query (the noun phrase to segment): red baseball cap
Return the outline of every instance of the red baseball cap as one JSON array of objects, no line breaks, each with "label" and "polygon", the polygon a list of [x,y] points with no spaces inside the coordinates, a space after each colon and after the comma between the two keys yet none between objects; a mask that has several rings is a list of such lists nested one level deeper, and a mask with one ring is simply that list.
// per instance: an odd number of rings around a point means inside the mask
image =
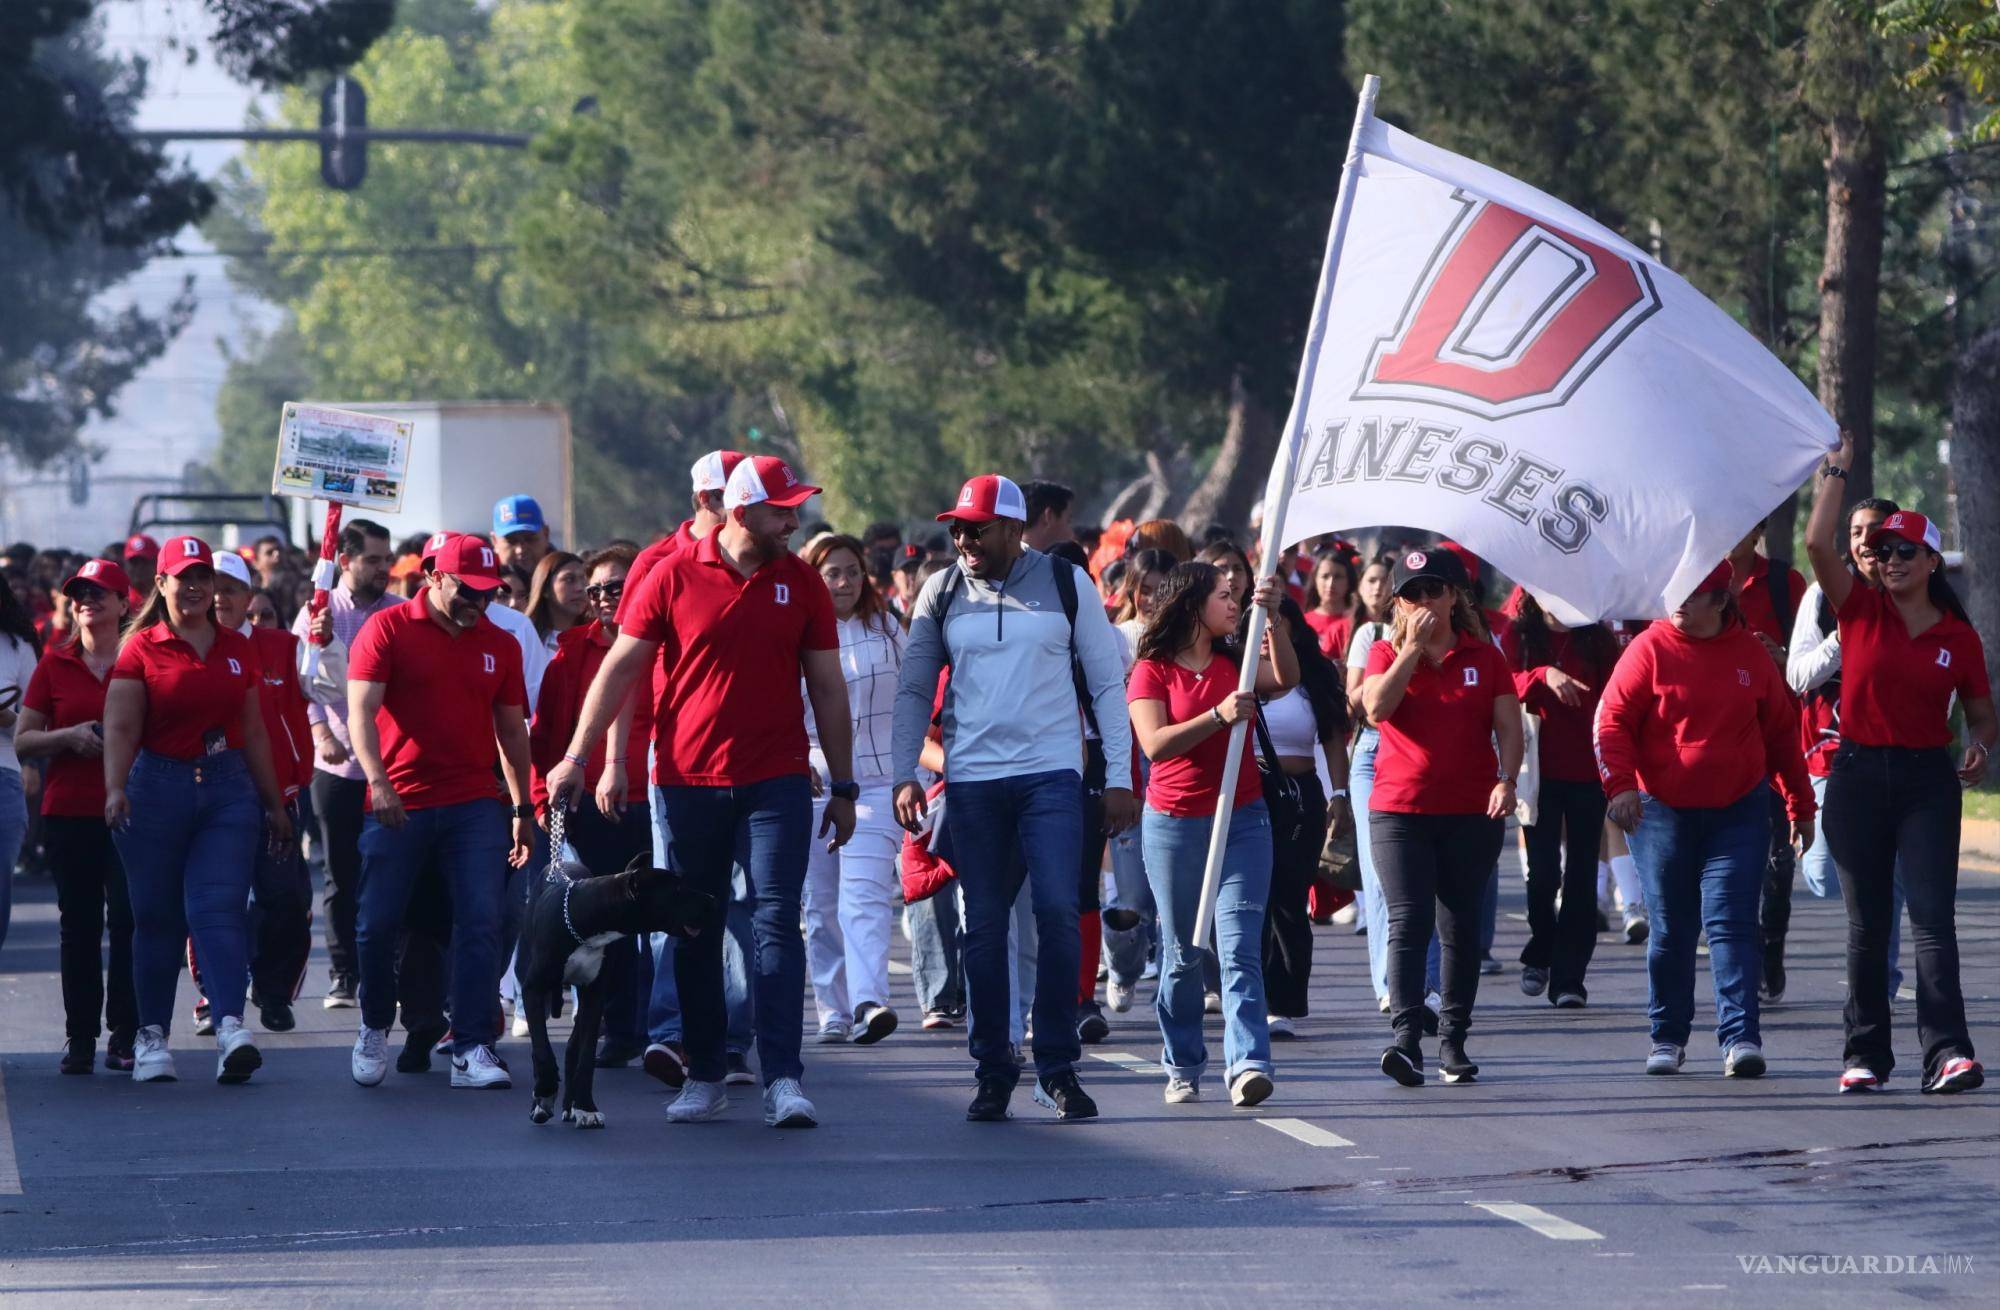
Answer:
[{"label": "red baseball cap", "polygon": [[1719,564],[1689,593],[1689,597],[1709,592],[1728,590],[1731,585],[1734,571],[1731,563],[1726,559]]},{"label": "red baseball cap", "polygon": [[996,474],[974,476],[964,484],[953,509],[936,516],[936,521],[990,522],[1001,518],[1026,522],[1025,498],[1020,488],[1009,478]]},{"label": "red baseball cap", "polygon": [[729,476],[724,492],[723,502],[726,510],[761,503],[780,508],[795,508],[820,492],[821,488],[801,482],[784,460],[774,456],[758,456],[742,459]]},{"label": "red baseball cap", "polygon": [[158,570],[168,576],[173,576],[195,566],[214,567],[214,556],[208,544],[198,537],[183,535],[168,539],[160,549]]},{"label": "red baseball cap", "polygon": [[435,550],[432,566],[436,572],[454,575],[464,585],[476,591],[490,591],[501,587],[497,557],[491,544],[482,537],[466,534],[451,535]]},{"label": "red baseball cap", "polygon": [[1870,533],[1870,544],[1884,535],[1892,535],[1941,553],[1941,534],[1936,525],[1924,515],[1911,511],[1898,511],[1887,518]]},{"label": "red baseball cap", "polygon": [[1439,542],[1439,547],[1457,556],[1464,567],[1467,577],[1468,585],[1477,587],[1480,575],[1480,562],[1478,556],[1465,547],[1454,541],[1447,540]]},{"label": "red baseball cap", "polygon": [[75,574],[63,582],[61,589],[63,593],[74,598],[73,585],[80,582],[95,586],[120,596],[125,596],[132,590],[129,577],[123,568],[116,562],[104,559],[91,559],[80,566]]},{"label": "red baseball cap", "polygon": [[124,546],[124,555],[127,560],[138,558],[157,558],[161,552],[160,544],[151,536],[144,534],[135,534],[127,539]]},{"label": "red baseball cap", "polygon": [[695,462],[691,469],[692,491],[698,493],[725,491],[730,476],[745,457],[741,452],[730,450],[716,450],[708,453]]},{"label": "red baseball cap", "polygon": [[424,542],[419,562],[421,567],[429,567],[443,546],[454,537],[462,535],[448,530],[434,533]]}]

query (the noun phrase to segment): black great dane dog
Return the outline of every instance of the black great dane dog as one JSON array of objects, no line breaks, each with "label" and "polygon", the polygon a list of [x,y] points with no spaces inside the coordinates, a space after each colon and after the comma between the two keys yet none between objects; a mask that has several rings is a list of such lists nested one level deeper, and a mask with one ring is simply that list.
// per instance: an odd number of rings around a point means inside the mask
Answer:
[{"label": "black great dane dog", "polygon": [[662,931],[683,937],[697,935],[719,923],[721,908],[713,896],[688,886],[678,874],[654,868],[642,854],[624,872],[598,877],[574,861],[555,861],[534,881],[515,966],[529,1020],[535,1078],[530,1120],[539,1125],[553,1118],[560,1076],[546,1029],[552,1002],[564,986],[576,986],[579,999],[560,1082],[563,1095],[562,1118],[582,1128],[602,1128],[605,1122],[593,1099],[594,1056],[603,1012],[604,984],[601,975],[604,950],[621,936]]}]

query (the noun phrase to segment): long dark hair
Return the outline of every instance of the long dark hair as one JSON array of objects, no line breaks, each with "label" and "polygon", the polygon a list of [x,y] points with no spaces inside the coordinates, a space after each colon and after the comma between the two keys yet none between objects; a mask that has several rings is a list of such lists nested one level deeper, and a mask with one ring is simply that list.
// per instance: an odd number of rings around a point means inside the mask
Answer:
[{"label": "long dark hair", "polygon": [[[1971,619],[1956,591],[1945,577],[1944,567],[1934,567],[1927,578],[1927,595],[1932,604],[1942,611],[1949,613],[1970,626]],[[1942,557],[1932,551],[1932,559],[1941,561]]]},{"label": "long dark hair", "polygon": [[41,640],[31,617],[14,592],[11,584],[0,574],[0,630],[32,648],[38,659],[41,653]]},{"label": "long dark hair", "polygon": [[[1320,649],[1317,633],[1305,622],[1304,611],[1287,595],[1280,600],[1280,609],[1287,621],[1287,632],[1298,664],[1300,680],[1298,689],[1307,697],[1313,713],[1317,735],[1323,741],[1345,736],[1349,722],[1346,690],[1341,674],[1332,661]],[[1244,658],[1249,610],[1246,606],[1232,645],[1239,661]]]},{"label": "long dark hair", "polygon": [[[1535,668],[1555,663],[1555,635],[1546,613],[1532,595],[1523,588],[1514,622],[1522,668]],[[1593,687],[1601,691],[1604,679],[1616,663],[1618,652],[1614,635],[1601,624],[1595,623],[1568,630],[1571,650],[1588,666]]]},{"label": "long dark hair", "polygon": [[1192,561],[1176,565],[1169,573],[1160,598],[1139,639],[1135,658],[1143,660],[1171,660],[1192,642],[1202,619],[1202,612],[1221,581],[1220,572],[1212,564]]},{"label": "long dark hair", "polygon": [[1121,623],[1138,617],[1138,590],[1148,574],[1170,575],[1178,562],[1170,552],[1157,548],[1146,548],[1128,556],[1125,573],[1114,620]]},{"label": "long dark hair", "polygon": [[[554,579],[557,573],[572,564],[583,566],[583,560],[573,553],[558,550],[547,553],[537,564],[532,576],[529,595],[524,611],[540,637],[546,640],[554,626]],[[587,602],[578,613],[578,622],[588,621],[583,616],[589,611]]]},{"label": "long dark hair", "polygon": [[1359,621],[1363,609],[1359,594],[1360,572],[1349,554],[1331,547],[1325,547],[1314,554],[1304,589],[1307,609],[1317,609],[1322,600],[1318,587],[1318,573],[1320,564],[1331,560],[1344,571],[1348,582],[1347,599],[1343,614]]}]

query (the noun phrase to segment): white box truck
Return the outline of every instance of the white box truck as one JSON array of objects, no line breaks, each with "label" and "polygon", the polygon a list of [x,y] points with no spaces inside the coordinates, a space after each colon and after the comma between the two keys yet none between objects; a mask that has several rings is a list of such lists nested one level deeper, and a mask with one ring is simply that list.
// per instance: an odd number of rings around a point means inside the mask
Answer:
[{"label": "white box truck", "polygon": [[[307,402],[412,422],[407,479],[400,512],[390,515],[349,509],[348,517],[368,517],[388,527],[392,542],[438,530],[489,533],[494,503],[506,496],[524,494],[535,497],[546,516],[553,542],[572,546],[574,517],[570,428],[566,410],[556,405],[498,401],[430,402],[357,402],[334,400]],[[288,498],[294,542],[310,550],[317,548],[326,507],[323,501]]]}]

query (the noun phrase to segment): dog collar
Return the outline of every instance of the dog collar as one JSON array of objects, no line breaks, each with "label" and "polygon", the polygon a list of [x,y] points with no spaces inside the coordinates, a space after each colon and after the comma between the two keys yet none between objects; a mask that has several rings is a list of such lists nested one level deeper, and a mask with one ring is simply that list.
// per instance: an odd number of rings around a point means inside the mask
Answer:
[{"label": "dog collar", "polygon": [[575,944],[581,945],[584,940],[574,927],[570,913],[570,894],[576,884],[574,880],[565,879],[562,903],[562,911],[565,928],[571,935]]}]

